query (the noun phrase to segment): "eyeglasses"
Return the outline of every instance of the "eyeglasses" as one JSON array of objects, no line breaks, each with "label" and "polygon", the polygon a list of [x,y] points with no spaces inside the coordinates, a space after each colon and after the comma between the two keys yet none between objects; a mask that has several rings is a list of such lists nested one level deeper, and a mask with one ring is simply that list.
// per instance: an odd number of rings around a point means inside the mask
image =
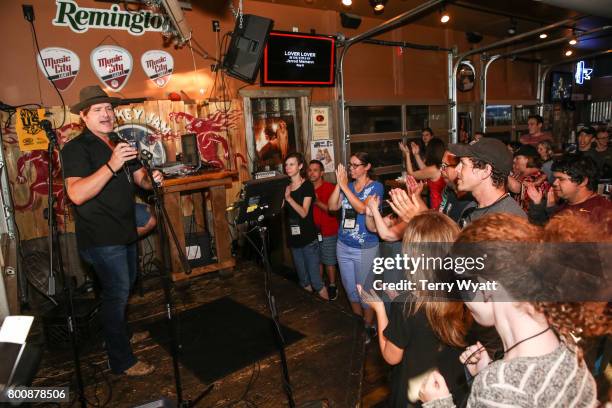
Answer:
[{"label": "eyeglasses", "polygon": [[441,163],[440,170],[443,171],[450,167],[455,167],[455,165],[453,165],[446,163],[442,162],[444,163]]},{"label": "eyeglasses", "polygon": [[365,166],[365,164],[360,163],[358,164],[350,163],[346,166],[350,169],[351,168],[356,168],[360,166]]}]

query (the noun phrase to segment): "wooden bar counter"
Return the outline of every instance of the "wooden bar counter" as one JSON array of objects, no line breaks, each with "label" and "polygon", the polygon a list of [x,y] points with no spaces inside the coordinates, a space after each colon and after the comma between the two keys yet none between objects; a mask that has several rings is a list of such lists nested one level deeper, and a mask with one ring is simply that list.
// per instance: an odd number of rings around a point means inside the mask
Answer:
[{"label": "wooden bar counter", "polygon": [[233,180],[237,180],[237,172],[224,170],[203,172],[199,174],[164,180],[162,191],[165,206],[169,220],[177,236],[179,243],[184,252],[186,247],[180,193],[190,192],[193,196],[194,212],[198,225],[205,225],[204,198],[205,190],[209,191],[212,212],[214,237],[217,258],[217,262],[199,267],[192,268],[191,275],[185,274],[181,267],[179,256],[169,231],[167,235],[172,271],[172,277],[173,281],[183,280],[206,273],[235,267],[235,261],[231,254],[231,241],[228,224],[225,217],[226,203],[226,188],[231,187]]}]

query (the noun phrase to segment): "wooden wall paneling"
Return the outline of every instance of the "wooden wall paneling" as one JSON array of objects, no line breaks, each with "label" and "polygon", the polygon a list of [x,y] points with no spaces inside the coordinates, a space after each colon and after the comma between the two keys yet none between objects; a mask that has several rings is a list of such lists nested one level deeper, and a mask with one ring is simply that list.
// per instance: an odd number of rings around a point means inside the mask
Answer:
[{"label": "wooden wall paneling", "polygon": [[[171,112],[172,106],[172,102],[168,100],[162,100],[158,101],[145,101],[144,104],[148,123],[150,120],[149,126],[153,126],[154,128],[158,128],[162,121],[172,129],[173,124],[169,123],[169,115]],[[162,141],[166,154],[166,161],[174,161],[176,156],[176,149],[172,138],[162,134]]]}]

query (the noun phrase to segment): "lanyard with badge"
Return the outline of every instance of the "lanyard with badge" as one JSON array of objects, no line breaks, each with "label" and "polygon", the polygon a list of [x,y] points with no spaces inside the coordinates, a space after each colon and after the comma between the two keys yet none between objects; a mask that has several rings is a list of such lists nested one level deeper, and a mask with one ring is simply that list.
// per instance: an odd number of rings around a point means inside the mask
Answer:
[{"label": "lanyard with badge", "polygon": [[290,231],[292,236],[296,236],[301,234],[301,231],[299,223],[299,219],[295,218],[290,218],[289,221]]},{"label": "lanyard with badge", "polygon": [[343,229],[353,229],[356,227],[357,213],[353,208],[348,208],[350,209],[345,209],[344,214]]}]

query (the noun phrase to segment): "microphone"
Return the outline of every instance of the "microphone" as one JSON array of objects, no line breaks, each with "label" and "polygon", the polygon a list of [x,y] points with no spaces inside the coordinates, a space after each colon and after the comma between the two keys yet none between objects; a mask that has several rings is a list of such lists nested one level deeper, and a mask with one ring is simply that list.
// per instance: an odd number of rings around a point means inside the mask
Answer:
[{"label": "microphone", "polygon": [[43,119],[45,120],[41,120],[39,123],[40,128],[47,132],[52,131],[53,131],[53,128],[51,123],[49,120]]},{"label": "microphone", "polygon": [[39,126],[46,134],[46,135],[50,142],[50,146],[57,143],[57,136],[50,121],[45,119],[40,121],[39,122]]},{"label": "microphone", "polygon": [[128,141],[120,135],[117,133],[113,132],[109,134],[109,140],[115,144],[122,143],[130,144],[130,142]]}]

